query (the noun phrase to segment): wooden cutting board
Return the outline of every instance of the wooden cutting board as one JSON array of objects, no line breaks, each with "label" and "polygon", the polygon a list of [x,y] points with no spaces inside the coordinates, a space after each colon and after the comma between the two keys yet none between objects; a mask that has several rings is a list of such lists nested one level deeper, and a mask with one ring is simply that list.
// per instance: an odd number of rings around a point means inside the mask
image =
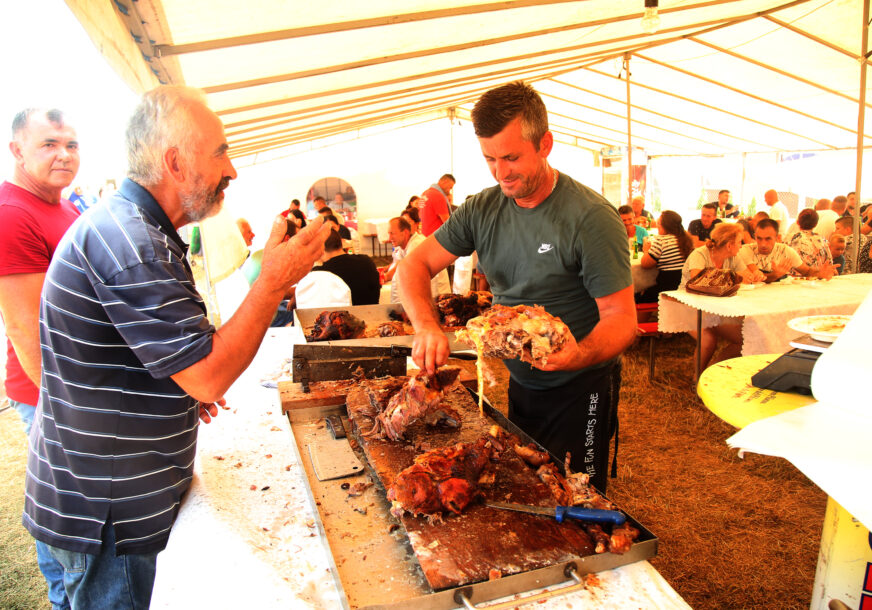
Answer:
[{"label": "wooden cutting board", "polygon": [[[401,520],[425,577],[433,590],[445,589],[539,568],[593,553],[593,546],[586,532],[574,523],[559,524],[550,518],[490,508],[479,502],[460,515],[444,516],[442,523],[430,523],[426,518],[404,515]],[[460,429],[433,428],[421,423],[413,424],[406,433],[407,441],[372,440],[361,437],[357,425],[366,430],[370,427],[369,419],[359,413],[369,403],[364,388],[356,387],[349,392],[346,401],[355,437],[384,488],[389,488],[399,472],[412,464],[415,456],[428,450],[461,442],[473,442],[485,434],[494,422],[481,416],[477,406],[464,388],[455,387],[450,396],[451,406],[461,414],[463,420]],[[549,491],[524,462],[509,449],[496,464],[496,483],[483,491],[487,499],[542,505],[554,504]]]}]

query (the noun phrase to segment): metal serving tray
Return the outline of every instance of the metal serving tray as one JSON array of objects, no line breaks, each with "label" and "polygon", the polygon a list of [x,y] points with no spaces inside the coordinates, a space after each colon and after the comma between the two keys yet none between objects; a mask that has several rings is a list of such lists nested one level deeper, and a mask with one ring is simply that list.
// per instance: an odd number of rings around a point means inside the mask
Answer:
[{"label": "metal serving tray", "polygon": [[[462,605],[461,595],[474,604],[567,582],[571,570],[577,575],[599,572],[653,557],[657,553],[658,539],[628,514],[629,519],[640,531],[639,537],[629,552],[623,555],[608,553],[582,557],[543,568],[457,588],[434,592],[430,589],[402,527],[389,512],[390,505],[376,477],[371,472],[361,449],[352,442],[353,448],[367,468],[367,473],[329,481],[317,481],[306,446],[330,435],[323,418],[339,414],[348,429],[345,405],[308,410],[313,419],[296,422],[289,416],[294,438],[293,449],[306,474],[307,487],[321,537],[329,552],[332,570],[346,609],[447,610]],[[529,442],[529,437],[489,404],[485,401],[485,413],[496,423]],[[349,496],[349,487],[364,481],[375,481],[359,497]],[[562,465],[562,460],[554,460],[557,465]]]}]

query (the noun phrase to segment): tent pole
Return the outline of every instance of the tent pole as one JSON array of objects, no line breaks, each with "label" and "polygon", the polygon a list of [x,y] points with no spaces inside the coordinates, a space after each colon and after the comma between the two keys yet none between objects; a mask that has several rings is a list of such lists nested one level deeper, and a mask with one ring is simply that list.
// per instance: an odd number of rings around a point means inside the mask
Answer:
[{"label": "tent pole", "polygon": [[626,79],[627,134],[627,156],[628,172],[627,176],[628,184],[628,192],[627,204],[631,206],[633,194],[632,186],[633,178],[632,153],[631,130],[631,111],[630,88],[630,53],[624,53],[623,66]]},{"label": "tent pole", "polygon": [[[864,130],[866,87],[866,61],[860,61],[860,83],[858,117],[855,198],[852,251],[853,259],[853,267],[852,272],[857,272],[859,262],[858,258],[859,244],[860,217],[859,213],[861,198],[862,166],[864,150]],[[863,15],[861,41],[861,57],[865,59],[868,52],[868,43],[870,0],[863,0]]]}]

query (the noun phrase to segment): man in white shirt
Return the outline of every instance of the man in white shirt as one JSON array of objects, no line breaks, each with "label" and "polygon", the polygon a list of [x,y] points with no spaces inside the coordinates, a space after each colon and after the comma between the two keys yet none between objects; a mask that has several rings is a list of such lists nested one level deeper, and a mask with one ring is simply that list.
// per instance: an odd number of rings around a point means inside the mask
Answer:
[{"label": "man in white shirt", "polygon": [[755,231],[755,243],[743,245],[739,252],[739,256],[751,272],[759,271],[765,275],[765,282],[769,283],[777,281],[793,270],[804,276],[814,276],[828,278],[834,276],[834,269],[832,265],[825,265],[820,268],[815,269],[803,263],[802,259],[796,251],[778,240],[776,230],[777,224],[771,219],[762,219],[757,224]]},{"label": "man in white shirt", "polygon": [[[426,240],[422,233],[412,233],[410,224],[403,217],[397,217],[390,220],[388,236],[394,248],[392,255],[394,259],[385,274],[385,279],[391,281],[391,303],[401,303],[401,298],[397,273],[400,261],[408,255],[412,250]],[[431,297],[452,292],[446,270],[442,269],[436,276],[431,279]]]},{"label": "man in white shirt", "polygon": [[814,208],[818,213],[819,219],[815,230],[823,239],[827,240],[833,232],[835,227],[835,221],[839,218],[839,214],[830,208],[831,201],[827,199],[819,199]]},{"label": "man in white shirt", "polygon": [[768,207],[769,218],[778,222],[778,233],[783,239],[786,234],[789,224],[789,215],[786,207],[783,203],[779,201],[777,193],[773,188],[765,192],[764,199]]}]

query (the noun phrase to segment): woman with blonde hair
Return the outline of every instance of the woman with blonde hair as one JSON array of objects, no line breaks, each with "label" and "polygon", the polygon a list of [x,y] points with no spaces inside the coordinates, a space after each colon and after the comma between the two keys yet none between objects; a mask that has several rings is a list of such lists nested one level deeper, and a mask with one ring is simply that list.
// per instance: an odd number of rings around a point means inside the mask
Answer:
[{"label": "woman with blonde hair", "polygon": [[[765,276],[759,272],[751,272],[737,254],[742,244],[743,228],[740,224],[720,223],[712,231],[709,239],[701,246],[693,250],[683,266],[681,283],[678,289],[683,289],[688,280],[703,270],[709,268],[730,270],[736,272],[742,282],[752,283],[765,281]],[[701,371],[710,364],[720,338],[726,340],[727,344],[721,351],[715,362],[741,355],[742,337],[742,318],[723,317],[704,313],[702,334],[700,342],[700,353]],[[696,339],[696,332],[689,333]]]}]

